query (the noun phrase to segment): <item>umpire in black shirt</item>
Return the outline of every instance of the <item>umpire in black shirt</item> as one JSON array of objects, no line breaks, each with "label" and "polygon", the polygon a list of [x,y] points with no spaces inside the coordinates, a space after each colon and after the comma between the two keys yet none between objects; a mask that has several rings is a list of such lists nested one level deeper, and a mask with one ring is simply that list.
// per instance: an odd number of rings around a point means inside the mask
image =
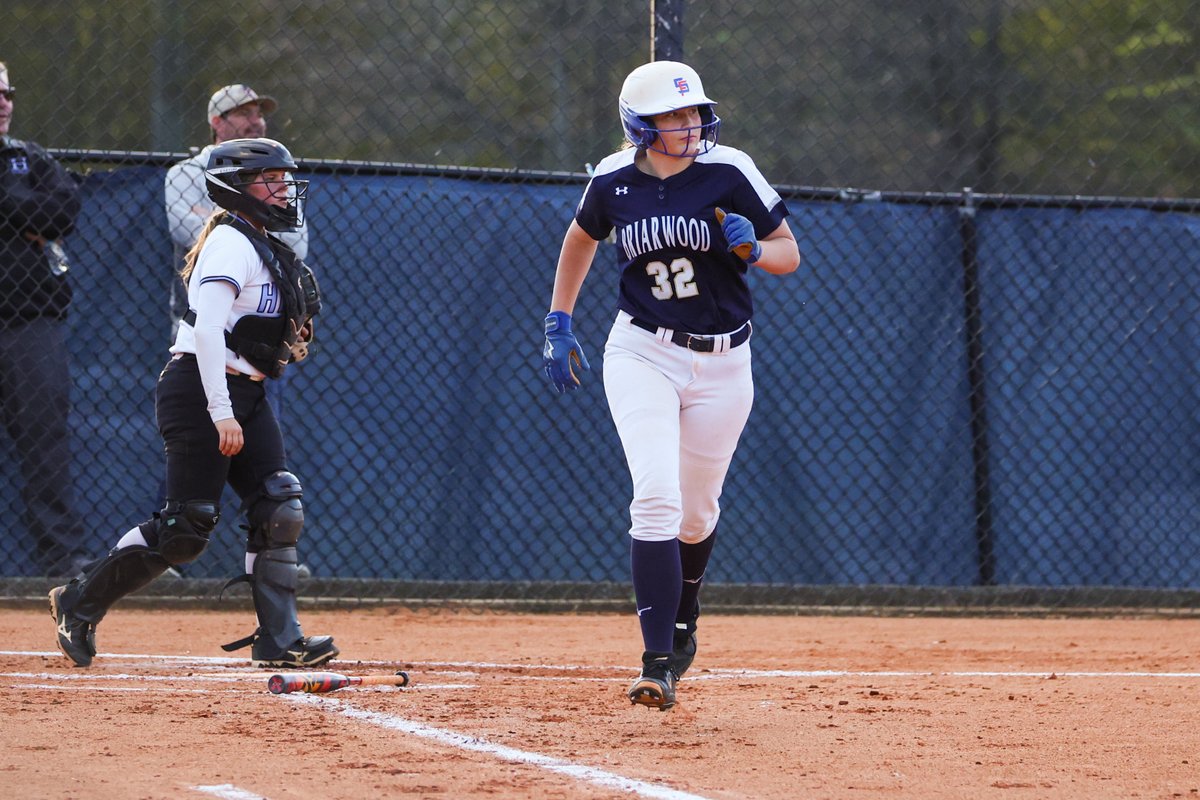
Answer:
[{"label": "umpire in black shirt", "polygon": [[24,520],[35,546],[32,556],[41,575],[72,576],[84,562],[83,527],[74,505],[68,420],[70,383],[65,320],[71,297],[66,258],[57,240],[72,230],[81,205],[77,180],[38,145],[9,137],[15,94],[6,66],[0,61],[0,418],[14,443],[23,479]]}]

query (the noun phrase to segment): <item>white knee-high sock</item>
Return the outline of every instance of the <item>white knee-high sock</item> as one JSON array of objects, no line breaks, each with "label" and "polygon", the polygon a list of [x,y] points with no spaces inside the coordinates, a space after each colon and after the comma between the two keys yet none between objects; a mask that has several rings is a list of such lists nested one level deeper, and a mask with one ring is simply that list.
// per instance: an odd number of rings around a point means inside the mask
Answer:
[{"label": "white knee-high sock", "polygon": [[148,542],[144,537],[139,526],[135,526],[123,535],[117,543],[114,549],[123,549],[135,545],[148,546]]}]

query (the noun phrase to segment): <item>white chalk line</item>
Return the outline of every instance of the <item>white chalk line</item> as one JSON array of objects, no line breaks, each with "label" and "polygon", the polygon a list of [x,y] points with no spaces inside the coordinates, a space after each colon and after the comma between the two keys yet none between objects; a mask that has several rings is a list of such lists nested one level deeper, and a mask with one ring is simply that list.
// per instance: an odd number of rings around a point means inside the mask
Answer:
[{"label": "white chalk line", "polygon": [[329,697],[309,695],[286,695],[287,700],[314,706],[353,719],[465,750],[484,754],[504,761],[535,766],[603,787],[631,793],[639,796],[661,800],[707,800],[701,796],[673,789],[667,786],[630,778],[604,770],[537,753],[493,743],[484,739],[437,728],[388,714],[355,708],[344,701]]},{"label": "white chalk line", "polygon": [[[689,672],[685,681],[760,678],[901,678],[924,677],[1001,678],[1150,678],[1192,679],[1200,678],[1200,672],[1138,671],[1019,670],[772,670],[705,668]],[[634,672],[629,666],[540,664],[493,662],[468,662],[397,660],[356,660],[352,662],[333,661],[314,671],[343,672],[359,666],[391,666],[402,665],[411,670],[426,669],[445,674],[475,675],[491,671],[547,670],[558,674],[546,676],[512,674],[511,679],[530,681],[561,680],[561,672],[585,671],[616,672],[618,677],[580,677],[576,680],[607,681],[628,680]],[[227,665],[241,669],[240,676],[270,675],[275,673],[249,667],[246,659],[158,654],[102,653],[96,658],[118,664],[121,660],[157,662],[174,664]],[[0,651],[0,656],[64,657],[58,650],[50,651]]]},{"label": "white chalk line", "polygon": [[187,694],[196,694],[205,695],[225,693],[230,694],[244,694],[244,690],[225,689],[221,690],[154,687],[126,687],[110,686],[98,687],[85,685],[71,686],[66,686],[59,684],[13,684],[6,688],[13,689],[31,689],[86,692],[90,694],[103,693],[144,693],[148,694],[159,693],[172,695]]},{"label": "white chalk line", "polygon": [[265,796],[259,793],[253,793],[230,784],[223,784],[219,785],[202,785],[189,787],[193,790],[227,800],[266,800]]},{"label": "white chalk line", "polygon": [[[9,689],[52,689],[65,691],[163,693],[169,694],[268,693],[266,681],[271,672],[260,675],[191,675],[185,676],[89,673],[51,673],[0,672],[0,679],[9,679],[44,682],[18,682],[8,685]],[[355,692],[425,691],[478,690],[478,683],[423,683],[418,686],[394,687],[386,686],[356,688]],[[178,687],[180,683],[204,682],[248,684],[255,680],[255,685],[241,688],[196,688]],[[157,686],[114,686],[101,684],[113,681],[176,684]]]},{"label": "white chalk line", "polygon": [[[185,676],[128,674],[118,673],[109,674],[103,673],[54,673],[0,672],[0,677],[23,678],[50,680],[64,680],[68,681],[85,680],[115,681],[120,680],[178,682],[176,681],[199,682],[234,682],[243,681],[260,676],[246,675],[191,675]],[[267,679],[272,673],[263,673],[260,678]]]},{"label": "white chalk line", "polygon": [[[1148,672],[1141,670],[1126,672],[1107,672],[1103,670],[1035,669],[1006,670],[998,669],[734,669],[705,668],[689,671],[687,681],[757,678],[1181,678],[1200,678],[1200,672]],[[471,675],[498,670],[544,669],[554,673],[575,672],[618,672],[620,678],[581,678],[577,680],[629,680],[629,666],[588,666],[584,664],[539,664],[478,661],[382,661],[356,660],[343,662],[331,661],[313,672],[343,672],[351,667],[366,666],[395,667],[398,663],[409,669],[430,669],[449,674]],[[117,664],[122,660],[174,663],[225,664],[242,669],[241,675],[268,675],[276,674],[246,665],[246,658],[230,658],[218,656],[187,656],[143,654],[139,652],[103,652],[95,657]],[[59,650],[0,650],[0,656],[32,656],[63,657]],[[519,680],[561,680],[563,675],[529,675],[515,674],[510,677]]]},{"label": "white chalk line", "polygon": [[[125,659],[137,661],[151,661],[174,662],[220,665],[239,666],[250,669],[247,658],[211,657],[188,655],[146,654],[128,653],[99,653],[96,657],[106,659]],[[56,657],[64,658],[61,652],[57,650],[49,651],[0,651],[0,657],[6,656]],[[253,670],[260,671],[258,667]]]},{"label": "white chalk line", "polygon": [[1042,671],[854,671],[845,670],[706,670],[694,674],[689,671],[686,681],[703,680],[749,678],[772,678],[875,677],[897,677],[901,678],[926,677],[974,678],[979,677],[1002,678],[1152,678],[1200,678],[1200,672],[1156,672],[1060,671],[1056,670]]}]

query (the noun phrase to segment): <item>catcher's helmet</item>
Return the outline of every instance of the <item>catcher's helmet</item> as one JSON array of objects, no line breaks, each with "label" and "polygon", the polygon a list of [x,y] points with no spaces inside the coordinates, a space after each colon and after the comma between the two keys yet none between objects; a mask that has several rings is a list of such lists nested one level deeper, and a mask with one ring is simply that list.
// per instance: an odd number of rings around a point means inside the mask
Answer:
[{"label": "catcher's helmet", "polygon": [[[205,174],[208,195],[217,205],[226,210],[241,214],[271,231],[298,230],[303,224],[303,209],[309,181],[293,179],[290,173],[298,167],[287,148],[277,141],[265,138],[250,139],[234,139],[215,145],[210,154]],[[286,170],[289,174],[284,182],[287,186],[287,205],[282,207],[265,203],[242,190],[266,170]]]},{"label": "catcher's helmet", "polygon": [[699,74],[686,64],[672,61],[657,61],[640,66],[631,72],[625,80],[619,98],[619,110],[626,138],[638,149],[653,149],[668,155],[676,155],[654,146],[658,132],[649,118],[669,111],[696,106],[700,114],[700,153],[706,152],[716,145],[720,122],[713,109],[715,102],[706,96]]}]

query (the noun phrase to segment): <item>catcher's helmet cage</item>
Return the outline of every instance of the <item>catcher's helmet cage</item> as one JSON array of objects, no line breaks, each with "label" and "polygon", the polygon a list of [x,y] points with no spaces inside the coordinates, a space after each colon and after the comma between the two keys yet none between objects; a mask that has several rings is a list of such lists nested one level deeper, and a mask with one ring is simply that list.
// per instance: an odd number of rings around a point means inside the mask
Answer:
[{"label": "catcher's helmet cage", "polygon": [[[309,181],[293,179],[290,173],[297,169],[296,163],[287,148],[277,141],[265,138],[233,139],[216,145],[210,153],[205,175],[208,195],[220,208],[243,215],[270,231],[295,231],[304,223],[304,208]],[[244,192],[243,188],[266,170],[284,170],[290,174],[283,182],[287,187],[287,205],[282,207],[263,202]]]},{"label": "catcher's helmet cage", "polygon": [[673,61],[657,61],[640,66],[631,72],[625,80],[619,98],[619,111],[626,138],[638,149],[653,149],[668,155],[676,155],[654,146],[659,132],[650,120],[653,116],[675,110],[696,106],[700,114],[700,153],[708,152],[717,143],[720,120],[712,109],[716,102],[707,97],[698,73],[686,64]]}]

